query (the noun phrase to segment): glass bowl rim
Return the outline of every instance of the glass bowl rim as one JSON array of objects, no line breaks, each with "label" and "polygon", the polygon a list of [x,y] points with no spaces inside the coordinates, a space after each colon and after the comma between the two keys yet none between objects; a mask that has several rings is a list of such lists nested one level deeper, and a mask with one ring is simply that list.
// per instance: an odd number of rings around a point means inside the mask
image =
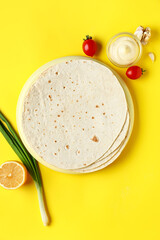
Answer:
[{"label": "glass bowl rim", "polygon": [[[107,52],[107,56],[111,63],[116,66],[118,67],[122,67],[123,68],[128,67],[137,62],[138,62],[141,57],[142,53],[142,46],[141,42],[136,35],[133,34],[129,32],[121,32],[117,34],[116,34],[113,36],[111,38],[108,42],[106,47],[107,49],[106,48]],[[130,37],[136,41],[139,47],[139,54],[136,60],[130,64],[122,65],[115,62],[110,58],[108,49],[109,49],[110,46],[112,41],[116,38],[121,36],[122,35],[129,35],[129,37]]]}]

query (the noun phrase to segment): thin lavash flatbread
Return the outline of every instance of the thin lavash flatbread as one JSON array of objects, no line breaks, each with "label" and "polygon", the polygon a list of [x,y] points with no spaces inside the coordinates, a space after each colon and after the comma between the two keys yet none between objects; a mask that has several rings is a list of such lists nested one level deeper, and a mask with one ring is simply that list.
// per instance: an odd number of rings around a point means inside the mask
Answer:
[{"label": "thin lavash flatbread", "polygon": [[30,88],[27,93],[24,100],[24,107],[22,115],[22,124],[24,133],[29,145],[34,149],[38,155],[50,164],[63,169],[75,169],[90,165],[102,156],[110,147],[120,133],[124,123],[127,111],[127,104],[124,92],[119,82],[113,73],[107,67],[90,60],[74,60],[57,64],[44,71]]},{"label": "thin lavash flatbread", "polygon": [[95,162],[88,166],[80,169],[78,169],[72,170],[75,172],[81,173],[85,173],[90,172],[90,171],[100,167],[101,166],[105,164],[118,154],[119,150],[121,153],[121,148],[122,148],[125,142],[129,129],[130,123],[129,118],[129,114],[128,112],[126,122],[123,128],[123,129],[118,137],[111,147],[107,152],[108,153],[104,155],[99,159],[95,161]]}]

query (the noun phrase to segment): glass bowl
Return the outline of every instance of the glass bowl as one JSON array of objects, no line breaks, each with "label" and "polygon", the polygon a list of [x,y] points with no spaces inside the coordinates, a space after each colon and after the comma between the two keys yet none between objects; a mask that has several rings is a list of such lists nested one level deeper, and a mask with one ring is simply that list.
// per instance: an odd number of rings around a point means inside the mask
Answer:
[{"label": "glass bowl", "polygon": [[[118,67],[128,67],[134,64],[139,61],[140,57],[141,59],[142,51],[142,45],[139,39],[134,34],[127,32],[121,32],[123,33],[119,33],[113,36],[109,41],[107,45],[107,56],[111,63]],[[116,62],[115,62],[110,53],[110,49],[112,44],[119,38],[124,36],[133,39],[136,43],[138,47],[138,52],[137,57],[134,61],[129,63],[130,64],[120,64]]]}]

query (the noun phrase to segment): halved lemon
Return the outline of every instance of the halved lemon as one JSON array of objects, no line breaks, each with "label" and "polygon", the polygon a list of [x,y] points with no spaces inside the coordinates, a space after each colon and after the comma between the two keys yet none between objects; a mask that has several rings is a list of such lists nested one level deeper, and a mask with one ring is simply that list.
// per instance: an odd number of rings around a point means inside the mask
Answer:
[{"label": "halved lemon", "polygon": [[26,182],[27,178],[27,171],[26,167],[22,164],[16,161],[6,161],[8,162],[4,162],[0,167],[0,185],[5,188],[8,189],[16,189],[23,185]]}]

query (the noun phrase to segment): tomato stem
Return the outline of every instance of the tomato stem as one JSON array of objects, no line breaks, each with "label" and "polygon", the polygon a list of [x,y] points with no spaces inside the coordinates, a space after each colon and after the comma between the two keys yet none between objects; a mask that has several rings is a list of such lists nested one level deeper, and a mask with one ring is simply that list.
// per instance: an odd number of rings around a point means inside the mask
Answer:
[{"label": "tomato stem", "polygon": [[142,76],[145,71],[146,73],[146,70],[142,68],[141,67],[142,74]]},{"label": "tomato stem", "polygon": [[92,37],[88,35],[86,35],[86,39],[82,39],[85,41],[91,39],[92,39]]}]

